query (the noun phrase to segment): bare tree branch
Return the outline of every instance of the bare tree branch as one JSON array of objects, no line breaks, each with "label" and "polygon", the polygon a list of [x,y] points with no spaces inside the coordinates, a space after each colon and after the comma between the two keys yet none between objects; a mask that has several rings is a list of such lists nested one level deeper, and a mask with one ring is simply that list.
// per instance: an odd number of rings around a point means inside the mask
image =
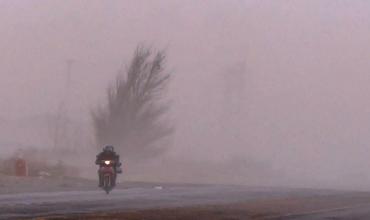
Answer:
[{"label": "bare tree branch", "polygon": [[114,84],[110,85],[107,90],[107,103],[103,106],[99,107],[92,112],[92,118],[95,131],[96,140],[99,145],[112,144],[117,146],[123,154],[128,157],[141,158],[161,153],[165,148],[161,145],[164,140],[172,134],[174,129],[166,123],[163,119],[169,108],[169,104],[162,101],[163,95],[171,75],[165,72],[165,61],[166,57],[164,52],[160,51],[153,54],[152,50],[139,45],[136,50],[130,65],[125,72],[121,72],[117,77]]}]

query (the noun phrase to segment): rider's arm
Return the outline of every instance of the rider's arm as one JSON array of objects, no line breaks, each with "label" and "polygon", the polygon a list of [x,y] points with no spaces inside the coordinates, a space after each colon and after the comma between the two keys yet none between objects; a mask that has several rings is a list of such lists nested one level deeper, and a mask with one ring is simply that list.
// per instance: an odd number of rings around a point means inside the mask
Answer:
[{"label": "rider's arm", "polygon": [[119,167],[121,165],[120,158],[120,157],[117,153],[116,156],[116,162]]},{"label": "rider's arm", "polygon": [[100,154],[96,156],[96,159],[95,164],[98,164],[96,165],[100,164]]}]

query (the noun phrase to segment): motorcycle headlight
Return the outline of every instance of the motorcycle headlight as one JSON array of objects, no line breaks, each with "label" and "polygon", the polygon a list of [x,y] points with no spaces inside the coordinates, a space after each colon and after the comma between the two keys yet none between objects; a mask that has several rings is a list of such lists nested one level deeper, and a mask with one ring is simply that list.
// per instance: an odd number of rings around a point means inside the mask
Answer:
[{"label": "motorcycle headlight", "polygon": [[107,165],[108,165],[112,162],[108,160],[107,160],[103,162]]}]

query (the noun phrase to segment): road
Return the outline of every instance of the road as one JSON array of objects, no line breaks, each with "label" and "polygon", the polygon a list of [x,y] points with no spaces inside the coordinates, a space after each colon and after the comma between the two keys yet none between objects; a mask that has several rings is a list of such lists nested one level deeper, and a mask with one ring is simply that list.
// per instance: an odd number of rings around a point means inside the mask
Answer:
[{"label": "road", "polygon": [[365,204],[354,204],[349,206],[333,208],[329,209],[323,209],[313,210],[313,211],[294,214],[281,215],[274,219],[295,220],[345,220],[349,219],[354,220],[370,220],[370,202]]},{"label": "road", "polygon": [[[100,190],[90,191],[48,192],[37,193],[7,194],[0,195],[0,219],[10,219],[31,218],[43,216],[68,215],[75,214],[85,214],[95,212],[122,212],[132,210],[139,210],[163,208],[186,207],[206,205],[247,204],[243,210],[254,209],[262,213],[265,211],[270,214],[263,216],[267,219],[328,219],[327,216],[332,216],[336,214],[339,216],[349,216],[353,215],[366,216],[370,216],[370,193],[364,193],[344,192],[328,190],[294,189],[247,187],[236,186],[192,185],[186,185],[182,186],[168,186],[161,188],[155,187],[120,189],[114,190],[109,196]],[[277,206],[284,208],[276,209]],[[258,207],[254,204],[259,203]]]}]

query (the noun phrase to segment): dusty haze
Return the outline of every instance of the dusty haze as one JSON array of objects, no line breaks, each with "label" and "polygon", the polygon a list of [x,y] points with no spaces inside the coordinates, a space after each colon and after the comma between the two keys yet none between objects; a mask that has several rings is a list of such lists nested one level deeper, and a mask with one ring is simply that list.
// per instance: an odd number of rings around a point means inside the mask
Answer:
[{"label": "dusty haze", "polygon": [[[0,0],[0,7],[0,95],[0,122],[1,152],[10,152],[9,147],[22,146],[50,147],[51,143],[47,135],[47,119],[55,114],[62,99],[68,100],[68,115],[81,130],[81,146],[86,147],[91,144],[90,109],[104,100],[106,87],[114,78],[119,68],[129,61],[137,44],[142,42],[157,48],[166,48],[168,55],[168,65],[173,74],[169,95],[173,103],[171,117],[176,127],[173,145],[164,157],[172,161],[190,161],[195,166],[203,166],[211,169],[214,164],[226,167],[211,172],[210,180],[251,184],[366,189],[370,189],[370,106],[369,102],[370,86],[370,2],[363,0],[331,1],[327,0],[283,1],[245,1],[241,0],[175,1],[171,0],[153,1],[98,1],[92,0],[28,1]],[[67,60],[72,60],[70,89],[67,93]],[[174,172],[172,180],[182,181],[182,175]],[[194,173],[194,182],[199,177]]]}]

